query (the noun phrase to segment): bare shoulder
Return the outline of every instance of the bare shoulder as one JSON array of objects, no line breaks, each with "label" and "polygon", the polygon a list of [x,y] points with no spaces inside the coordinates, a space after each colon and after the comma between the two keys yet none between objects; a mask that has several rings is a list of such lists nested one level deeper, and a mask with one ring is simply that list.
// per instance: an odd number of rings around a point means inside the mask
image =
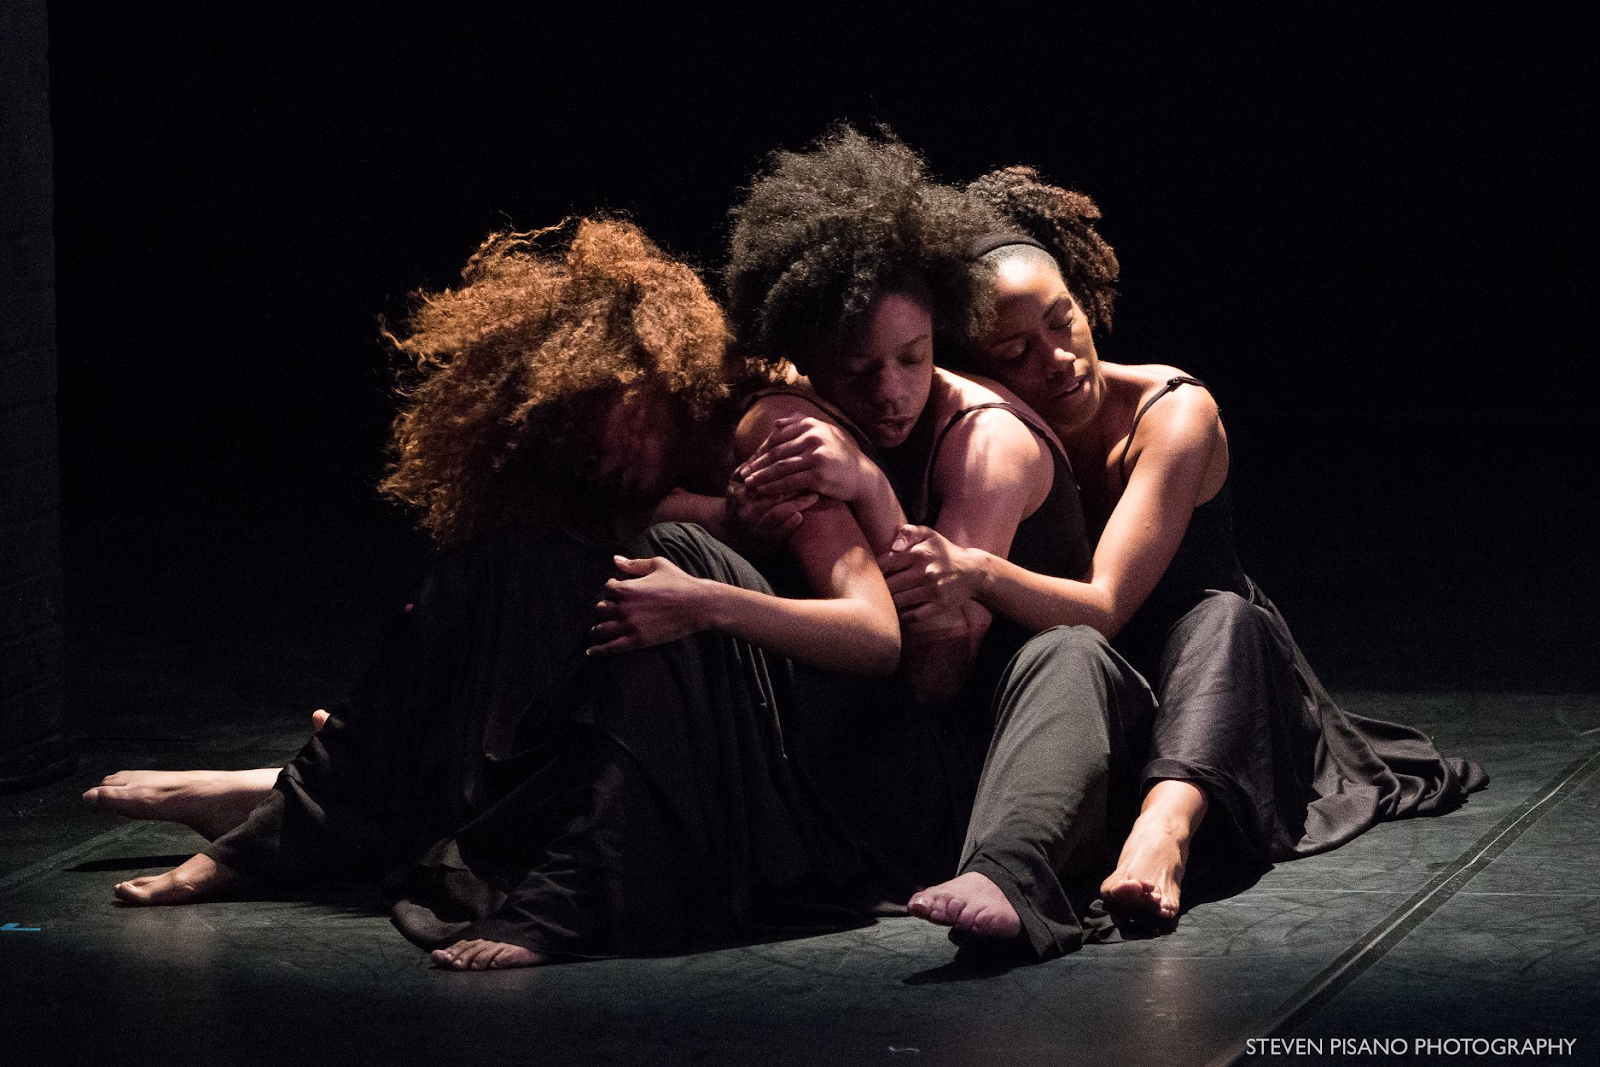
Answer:
[{"label": "bare shoulder", "polygon": [[1223,437],[1218,405],[1209,390],[1202,385],[1188,384],[1166,391],[1173,378],[1191,377],[1180,368],[1166,365],[1119,366],[1118,374],[1137,396],[1129,415],[1130,423],[1139,410],[1144,412],[1137,425],[1129,462],[1135,465],[1142,454],[1164,455],[1175,459],[1184,456],[1209,458]]},{"label": "bare shoulder", "polygon": [[956,400],[959,407],[966,408],[988,403],[1003,403],[1024,406],[1022,401],[1006,387],[995,381],[981,376],[960,374],[940,368],[936,372],[938,381],[947,389]]},{"label": "bare shoulder", "polygon": [[814,399],[797,390],[769,392],[756,397],[750,404],[741,418],[734,435],[735,448],[742,456],[748,455],[761,445],[777,420],[790,417],[812,417],[835,423],[839,422],[818,398]]}]

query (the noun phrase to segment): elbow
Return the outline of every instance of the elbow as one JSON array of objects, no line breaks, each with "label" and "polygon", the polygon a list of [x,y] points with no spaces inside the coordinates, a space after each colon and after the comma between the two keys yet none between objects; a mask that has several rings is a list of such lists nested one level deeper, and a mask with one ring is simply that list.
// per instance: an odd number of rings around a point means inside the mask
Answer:
[{"label": "elbow", "polygon": [[1121,604],[1111,604],[1094,613],[1094,617],[1086,621],[1108,641],[1113,640],[1131,620],[1138,607]]},{"label": "elbow", "polygon": [[858,673],[872,677],[886,677],[895,673],[899,666],[901,655],[901,641],[898,626],[886,631],[876,627],[869,635],[865,635],[858,645],[857,666]]}]

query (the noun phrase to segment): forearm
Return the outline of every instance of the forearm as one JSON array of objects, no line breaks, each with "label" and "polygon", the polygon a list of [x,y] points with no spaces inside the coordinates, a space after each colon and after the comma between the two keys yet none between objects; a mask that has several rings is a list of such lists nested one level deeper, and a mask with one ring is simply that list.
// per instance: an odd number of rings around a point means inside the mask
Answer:
[{"label": "forearm", "polygon": [[883,625],[852,598],[814,599],[789,599],[702,579],[703,627],[720,630],[777,653],[822,668],[864,675],[885,675],[893,672],[900,656],[900,637],[896,628]]},{"label": "forearm", "polygon": [[975,578],[974,595],[978,602],[995,614],[1037,633],[1056,625],[1088,625],[1109,639],[1115,636],[1132,613],[1119,605],[1109,591],[1093,583],[1043,575],[1024,569],[994,554],[970,548],[964,555],[963,565]]},{"label": "forearm", "polygon": [[860,490],[850,506],[874,553],[879,554],[888,550],[900,528],[906,523],[905,514],[889,480],[879,467],[862,457],[863,467]]},{"label": "forearm", "polygon": [[991,620],[990,613],[979,605],[969,602],[963,605],[959,620],[945,628],[903,634],[901,671],[918,702],[938,701],[955,695],[965,683],[975,661],[978,648]]}]

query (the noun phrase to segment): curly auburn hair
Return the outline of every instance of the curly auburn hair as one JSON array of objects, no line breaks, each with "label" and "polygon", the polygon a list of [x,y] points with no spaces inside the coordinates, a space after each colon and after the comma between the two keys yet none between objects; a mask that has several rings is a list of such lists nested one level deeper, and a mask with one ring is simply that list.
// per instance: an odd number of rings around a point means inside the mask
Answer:
[{"label": "curly auburn hair", "polygon": [[[508,521],[564,521],[567,509],[615,510],[621,502],[585,478],[598,466],[600,430],[612,405],[631,388],[645,387],[659,394],[682,425],[714,415],[728,397],[735,370],[727,355],[729,337],[722,313],[691,268],[670,258],[629,222],[589,219],[529,233],[501,232],[490,235],[467,261],[459,288],[416,294],[406,323],[381,335],[415,367],[396,389],[403,403],[392,424],[389,465],[379,487],[385,495],[421,510],[420,524],[440,544],[456,543]],[[541,251],[540,239],[563,229],[572,233],[562,247]]]},{"label": "curly auburn hair", "polygon": [[[1067,286],[1084,311],[1092,329],[1110,330],[1120,268],[1115,252],[1092,225],[1102,214],[1089,196],[1046,183],[1033,167],[1013,166],[991,172],[965,187],[977,211],[993,211],[1047,248],[1056,260]],[[1004,248],[990,255],[1004,256]]]},{"label": "curly auburn hair", "polygon": [[818,354],[853,341],[865,324],[864,315],[878,297],[892,291],[925,291],[931,298],[936,327],[963,335],[991,297],[992,285],[965,253],[971,241],[997,223],[976,216],[959,190],[932,181],[920,156],[884,129],[874,138],[840,124],[802,152],[777,151],[751,185],[743,202],[730,211],[734,221],[729,261],[723,273],[738,341],[769,361],[787,359],[802,370]]}]

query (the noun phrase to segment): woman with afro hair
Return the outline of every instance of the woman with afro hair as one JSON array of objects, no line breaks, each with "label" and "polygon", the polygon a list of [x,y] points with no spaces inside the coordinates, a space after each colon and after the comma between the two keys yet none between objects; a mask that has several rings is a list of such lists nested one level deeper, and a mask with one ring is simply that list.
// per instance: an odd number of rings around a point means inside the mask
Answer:
[{"label": "woman with afro hair", "polygon": [[779,714],[794,701],[786,656],[827,671],[888,674],[900,647],[893,603],[858,527],[843,504],[815,503],[789,547],[807,586],[804,598],[780,598],[745,562],[695,527],[668,523],[639,534],[655,504],[685,475],[684,457],[722,457],[733,391],[750,373],[728,354],[724,318],[695,275],[621,221],[581,221],[557,248],[544,248],[541,234],[495,234],[470,259],[458,288],[420,297],[406,327],[387,336],[417,367],[395,421],[385,493],[416,508],[441,549],[414,604],[396,619],[372,670],[265,792],[246,778],[212,789],[202,780],[165,783],[107,779],[89,799],[134,816],[183,819],[185,805],[227,809],[216,790],[260,802],[214,819],[212,846],[171,871],[117,884],[116,897],[130,905],[198,903],[246,883],[338,879],[381,883],[400,931],[447,967],[479,970],[571,958],[665,951],[748,936],[776,926],[858,924],[859,914],[837,907],[848,865],[835,832],[787,771]]},{"label": "woman with afro hair", "polygon": [[1381,820],[1451,811],[1488,780],[1474,763],[1441,757],[1427,737],[1407,727],[1363,718],[1340,709],[1318,682],[1272,603],[1243,572],[1234,550],[1229,493],[1230,452],[1216,402],[1204,384],[1171,366],[1114,364],[1098,358],[1094,333],[1110,327],[1119,268],[1115,254],[1093,226],[1100,212],[1086,196],[1047,184],[1030,168],[1012,167],[986,175],[967,188],[973,218],[992,220],[992,230],[973,244],[975,260],[989,273],[991,289],[968,316],[964,342],[943,349],[957,367],[986,376],[1014,392],[1049,424],[1069,454],[1096,543],[1091,577],[1047,575],[927,528],[905,531],[910,546],[889,581],[898,605],[976,603],[1029,629],[1084,623],[1106,635],[1152,683],[1160,706],[1139,781],[1142,807],[1117,863],[1100,887],[1112,912],[1172,924],[1191,847],[1215,892],[1250,883],[1274,862],[1333,849]]},{"label": "woman with afro hair", "polygon": [[[970,329],[965,317],[993,283],[967,252],[990,223],[974,219],[961,193],[930,181],[920,157],[898,141],[839,128],[802,153],[778,152],[737,208],[726,280],[737,335],[752,355],[791,366],[805,378],[758,394],[746,417],[770,420],[775,429],[734,473],[733,501],[747,522],[781,502],[819,497],[850,503],[902,600],[896,561],[906,553],[907,515],[954,543],[1060,579],[1087,580],[1091,554],[1067,458],[1048,427],[1004,390],[934,367],[935,336]],[[813,732],[791,736],[794,762],[838,808],[854,839],[879,871],[882,890],[925,918],[951,926],[957,942],[979,950],[1003,945],[1039,959],[1058,955],[1107,930],[1089,910],[1100,876],[1111,866],[1106,827],[1133,819],[1107,807],[1133,793],[1131,752],[1139,751],[1154,706],[1144,681],[1090,627],[1022,628],[969,599],[902,603],[903,678],[864,691],[858,686],[804,702]],[[957,889],[931,904],[921,889],[936,882]]]}]

